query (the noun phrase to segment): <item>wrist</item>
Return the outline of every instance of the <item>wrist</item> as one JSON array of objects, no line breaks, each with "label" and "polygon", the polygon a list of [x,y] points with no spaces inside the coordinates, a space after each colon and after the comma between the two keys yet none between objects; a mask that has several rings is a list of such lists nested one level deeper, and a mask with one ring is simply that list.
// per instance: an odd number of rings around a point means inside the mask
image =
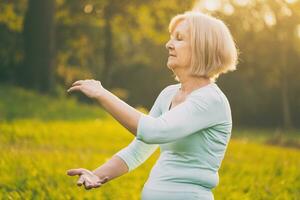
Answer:
[{"label": "wrist", "polygon": [[98,171],[97,170],[98,169],[93,170],[92,173],[100,179],[102,179],[106,176],[105,175]]},{"label": "wrist", "polygon": [[95,169],[94,171],[92,171],[93,174],[98,177],[101,182],[101,184],[107,183],[110,179],[107,175],[97,173]]},{"label": "wrist", "polygon": [[94,99],[98,101],[100,103],[103,101],[109,92],[109,91],[104,88],[103,89],[96,94],[95,93]]},{"label": "wrist", "polygon": [[101,176],[98,172],[97,174],[97,169],[96,169],[91,172],[99,178],[102,178],[102,174]]}]

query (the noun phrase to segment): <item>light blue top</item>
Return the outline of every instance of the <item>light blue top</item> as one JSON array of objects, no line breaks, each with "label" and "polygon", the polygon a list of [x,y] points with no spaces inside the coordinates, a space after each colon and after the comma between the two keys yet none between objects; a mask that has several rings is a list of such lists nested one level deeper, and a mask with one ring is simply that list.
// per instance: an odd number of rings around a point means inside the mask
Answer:
[{"label": "light blue top", "polygon": [[169,109],[172,99],[181,86],[181,84],[170,85],[163,90],[159,95],[150,111],[149,115],[143,114],[138,123],[136,138],[126,147],[116,154],[125,161],[128,166],[130,171],[134,169],[144,162],[159,146],[161,150],[160,157],[152,169],[146,185],[152,188],[170,188],[178,186],[188,185],[187,188],[200,187],[210,190],[218,184],[219,180],[218,171],[222,161],[231,135],[232,123],[230,106],[226,97],[220,89],[215,83],[211,83],[203,87],[197,89],[188,95],[184,102],[180,103],[170,110]]}]

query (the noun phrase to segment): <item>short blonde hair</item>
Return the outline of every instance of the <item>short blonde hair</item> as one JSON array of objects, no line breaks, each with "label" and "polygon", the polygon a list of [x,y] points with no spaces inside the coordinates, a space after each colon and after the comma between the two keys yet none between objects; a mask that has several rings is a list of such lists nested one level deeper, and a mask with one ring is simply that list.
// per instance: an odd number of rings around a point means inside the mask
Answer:
[{"label": "short blonde hair", "polygon": [[[189,24],[191,44],[191,63],[190,74],[194,76],[204,77],[209,78],[214,81],[220,74],[235,70],[237,64],[238,52],[231,34],[227,26],[220,20],[211,16],[202,13],[197,11],[190,11],[183,14],[179,14],[172,19],[169,25],[169,32],[172,33],[179,22],[186,20]],[[175,80],[178,80],[177,76]]]}]

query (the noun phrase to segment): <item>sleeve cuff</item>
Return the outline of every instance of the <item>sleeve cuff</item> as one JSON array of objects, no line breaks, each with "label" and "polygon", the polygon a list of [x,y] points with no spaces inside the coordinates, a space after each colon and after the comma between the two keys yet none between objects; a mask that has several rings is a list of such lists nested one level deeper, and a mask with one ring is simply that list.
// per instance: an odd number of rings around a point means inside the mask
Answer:
[{"label": "sleeve cuff", "polygon": [[138,122],[136,137],[139,140],[144,141],[144,135],[146,127],[146,123],[147,115],[146,115],[142,113],[140,118]]},{"label": "sleeve cuff", "polygon": [[121,158],[126,164],[128,168],[128,172],[132,171],[135,167],[134,166],[134,160],[133,162],[130,158],[130,155],[128,155],[123,151],[122,150],[117,153],[115,155]]}]

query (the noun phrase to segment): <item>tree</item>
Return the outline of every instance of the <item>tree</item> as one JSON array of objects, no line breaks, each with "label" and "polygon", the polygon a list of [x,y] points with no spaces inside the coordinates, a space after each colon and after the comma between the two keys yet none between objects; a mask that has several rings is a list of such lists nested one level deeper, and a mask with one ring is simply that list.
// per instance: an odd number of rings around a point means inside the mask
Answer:
[{"label": "tree", "polygon": [[52,89],[54,81],[55,52],[55,25],[54,21],[55,7],[55,0],[46,0],[42,1],[38,0],[28,0],[28,9],[25,16],[24,21],[24,27],[23,31],[24,41],[24,64],[22,68],[19,72],[20,80],[21,84],[27,87],[33,88],[39,91],[44,92],[48,92]]}]

